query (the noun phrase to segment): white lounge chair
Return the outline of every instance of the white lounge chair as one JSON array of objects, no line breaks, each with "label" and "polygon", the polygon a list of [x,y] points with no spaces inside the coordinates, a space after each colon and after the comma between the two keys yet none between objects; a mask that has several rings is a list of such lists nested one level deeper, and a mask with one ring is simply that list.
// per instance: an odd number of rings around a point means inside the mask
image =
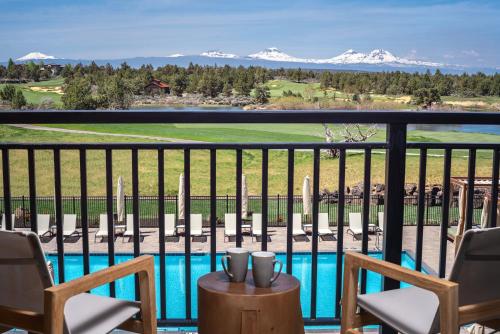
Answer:
[{"label": "white lounge chair", "polygon": [[226,238],[229,242],[229,238],[236,235],[236,214],[234,213],[226,213],[225,216],[225,221],[224,236],[225,236],[224,240],[226,243]]},{"label": "white lounge chair", "polygon": [[293,233],[292,231],[293,236],[297,236],[306,235],[306,232],[303,230],[302,225],[302,217],[300,213],[294,213],[293,216]]},{"label": "white lounge chair", "polygon": [[[133,214],[127,214],[126,217],[126,230],[124,231],[122,240],[124,243],[125,238],[128,237],[130,242],[130,240],[134,235],[134,223]],[[140,238],[141,233],[140,228],[140,219],[139,221],[139,240]]]},{"label": "white lounge chair", "polygon": [[329,222],[328,213],[319,213],[318,216],[318,235],[321,236],[325,236],[329,235],[334,236],[334,232],[329,228]]},{"label": "white lounge chair", "polygon": [[[2,333],[14,327],[30,332],[63,333],[71,334],[80,333],[108,333],[128,320],[132,318],[132,326],[127,327],[127,331],[146,333],[156,333],[156,310],[154,294],[154,260],[152,256],[144,256],[95,272],[91,274],[62,284],[55,287],[39,240],[35,233],[27,232],[0,231],[0,299]],[[141,302],[122,300],[86,293],[90,290],[121,278],[140,272],[139,282]]]},{"label": "white lounge chair", "polygon": [[175,222],[175,215],[173,214],[165,214],[164,217],[165,224],[165,228],[164,235],[167,236],[175,236],[177,235],[176,231]]},{"label": "white lounge chair", "polygon": [[94,243],[96,240],[99,236],[101,238],[101,242],[105,237],[108,237],[108,223],[107,214],[100,214],[99,219],[99,228],[95,235]]},{"label": "white lounge chair", "polygon": [[77,231],[76,226],[77,218],[76,214],[66,214],[64,215],[63,224],[63,235],[65,238],[70,237],[76,234],[78,235],[81,234]]},{"label": "white lounge chair", "polygon": [[46,234],[52,234],[52,232],[50,228],[50,215],[46,214],[37,214],[37,222],[38,236],[41,237],[45,235]]},{"label": "white lounge chair", "polygon": [[256,238],[262,236],[262,214],[258,213],[253,213],[252,218],[252,241],[254,236]]},{"label": "white lounge chair", "polygon": [[357,212],[352,212],[350,213],[349,214],[349,227],[346,233],[350,233],[354,239],[363,234],[362,222],[361,213]]},{"label": "white lounge chair", "polygon": [[202,215],[200,214],[191,214],[190,217],[190,225],[191,229],[190,230],[190,234],[192,237],[195,236],[203,236],[202,223]]},{"label": "white lounge chair", "polygon": [[[1,220],[2,226],[1,224],[0,230],[6,230],[6,215],[4,214],[2,214],[2,222]],[[11,214],[11,221],[13,229],[14,231],[15,215],[16,214]]]}]

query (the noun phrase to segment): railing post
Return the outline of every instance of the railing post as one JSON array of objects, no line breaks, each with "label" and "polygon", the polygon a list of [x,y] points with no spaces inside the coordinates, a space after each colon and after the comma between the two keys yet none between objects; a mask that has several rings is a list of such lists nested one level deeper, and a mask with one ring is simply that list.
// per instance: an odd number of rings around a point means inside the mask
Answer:
[{"label": "railing post", "polygon": [[[396,123],[387,125],[387,137],[388,145],[386,157],[386,186],[384,212],[384,234],[383,254],[384,260],[397,264],[401,264],[401,256],[403,232],[404,204],[405,161],[406,159],[406,124],[400,123]],[[389,290],[399,288],[399,282],[388,278],[384,278],[383,285],[384,290]]]},{"label": "railing post", "polygon": [[[386,183],[384,213],[384,227],[383,250],[383,260],[398,264],[401,264],[401,258],[403,231],[404,207],[404,193],[405,171],[406,149],[406,124],[402,123],[392,123],[387,125],[387,133],[386,135],[388,144],[386,158]],[[388,290],[400,288],[399,282],[384,276],[383,283],[383,291]],[[382,334],[391,334],[396,333],[393,329],[383,324],[381,331]]]}]

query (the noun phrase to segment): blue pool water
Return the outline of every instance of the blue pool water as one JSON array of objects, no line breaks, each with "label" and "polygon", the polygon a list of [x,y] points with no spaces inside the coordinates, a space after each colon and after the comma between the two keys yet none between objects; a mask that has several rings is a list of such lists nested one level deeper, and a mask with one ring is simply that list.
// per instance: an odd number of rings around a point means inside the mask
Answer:
[{"label": "blue pool water", "polygon": [[[166,254],[166,282],[167,318],[185,318],[185,271],[184,267],[185,259],[184,254]],[[335,313],[336,275],[336,253],[318,253],[317,310],[317,317],[333,317]],[[293,275],[301,281],[301,303],[304,317],[310,317],[311,279],[311,253],[294,253],[293,258]],[[206,254],[192,254],[191,259],[191,265],[192,317],[197,318],[197,288],[196,283],[199,278],[210,271],[210,256]],[[78,255],[65,255],[65,279],[69,280],[77,278],[83,275],[83,256]],[[118,298],[133,300],[135,295],[133,276],[122,279],[116,282],[116,293]],[[108,263],[107,255],[90,255],[90,271],[94,272],[107,267]],[[367,292],[375,292],[380,291],[381,283],[381,276],[368,271],[367,280]],[[156,296],[158,308],[158,318],[160,311],[159,255],[155,255],[156,286]],[[416,268],[414,260],[404,251],[402,257],[402,266],[412,269]],[[109,286],[103,286],[91,291],[95,294],[109,296]],[[48,259],[54,264],[56,283],[58,280],[57,255],[49,255]],[[131,259],[133,255],[116,255],[115,263],[120,263]],[[284,263],[283,273],[286,269],[286,254],[278,254],[277,258]],[[369,255],[379,260],[383,255],[377,251]],[[217,255],[218,270],[222,270],[220,259],[221,255]]]}]

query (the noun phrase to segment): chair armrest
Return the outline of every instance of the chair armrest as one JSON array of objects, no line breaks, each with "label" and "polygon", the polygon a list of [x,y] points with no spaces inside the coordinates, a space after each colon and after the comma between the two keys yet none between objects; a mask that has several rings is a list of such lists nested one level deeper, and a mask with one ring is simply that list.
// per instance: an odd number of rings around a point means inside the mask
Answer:
[{"label": "chair armrest", "polygon": [[438,294],[451,288],[458,286],[458,284],[445,279],[436,277],[413,270],[405,268],[399,265],[391,263],[386,261],[375,259],[366,255],[354,252],[346,252],[346,263],[350,263],[355,270],[364,269],[378,273],[385,277],[389,277],[396,280],[405,282],[423,289],[431,291]]},{"label": "chair armrest", "polygon": [[436,294],[439,300],[440,328],[442,334],[458,333],[459,326],[458,325],[459,312],[458,303],[458,284],[453,282],[428,275],[402,267],[398,265],[369,257],[369,256],[353,252],[346,252],[345,257],[344,284],[344,291],[342,299],[341,333],[344,334],[352,331],[353,329],[374,323],[372,319],[365,314],[357,312],[358,279],[359,275],[359,269],[364,269],[372,271],[393,279],[405,282],[432,292]]},{"label": "chair armrest", "polygon": [[80,278],[45,289],[44,297],[45,301],[44,311],[45,315],[45,325],[46,333],[62,333],[63,329],[64,305],[69,298],[92,289],[130,275],[135,274],[139,274],[139,281],[141,304],[141,312],[142,318],[154,318],[154,326],[156,326],[155,292],[154,285],[154,257],[149,255],[145,255],[133,259],[87,275]]}]

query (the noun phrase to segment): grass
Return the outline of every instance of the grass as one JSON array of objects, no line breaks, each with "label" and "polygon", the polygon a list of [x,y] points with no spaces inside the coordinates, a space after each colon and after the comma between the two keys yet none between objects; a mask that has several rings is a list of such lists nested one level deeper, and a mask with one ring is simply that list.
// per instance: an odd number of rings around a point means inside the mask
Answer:
[{"label": "grass", "polygon": [[[131,128],[124,128],[120,126],[89,125],[85,128],[105,130],[109,132],[133,130],[137,133],[157,133],[162,130],[165,137],[171,135],[168,129],[174,128],[196,138],[217,138],[221,141],[228,141],[233,137],[235,142],[248,141],[258,134],[263,141],[273,141],[277,138],[281,138],[285,141],[296,141],[307,138],[322,142],[322,137],[311,131],[315,129],[312,124],[303,128],[299,125],[291,126],[288,135],[286,126],[266,125],[252,126],[245,131],[243,124],[232,128],[228,125],[175,125],[153,128],[148,125]],[[2,125],[0,129],[0,142],[137,142],[133,139],[100,135],[84,135],[28,130]],[[157,151],[141,150],[139,154],[139,190],[142,195],[155,195],[157,191]],[[235,193],[235,169],[236,163],[235,152],[222,150],[217,152],[217,193],[223,195]],[[209,167],[209,152],[205,150],[193,150],[191,154],[191,182],[193,195],[209,195],[209,181],[207,174]],[[287,151],[274,151],[269,152],[269,194],[287,194]],[[61,153],[63,195],[78,195],[80,191],[79,156],[77,151],[65,150]],[[29,194],[28,185],[27,154],[25,150],[12,150],[10,154],[11,188],[13,195],[21,196]],[[53,152],[45,150],[36,151],[36,163],[37,195],[53,196]],[[103,151],[89,151],[87,155],[89,195],[105,195],[105,156]],[[257,195],[261,193],[262,153],[257,150],[245,150],[243,156],[243,170],[247,177],[249,193]],[[440,141],[456,141],[467,140],[477,142],[498,142],[498,136],[461,133],[449,133],[422,131],[410,131],[409,139]],[[183,152],[178,150],[165,151],[165,186],[167,194],[173,195],[177,193],[179,175],[183,170]],[[118,176],[124,176],[125,194],[131,194],[131,151],[113,151],[113,184],[116,184]],[[300,194],[304,175],[312,176],[313,162],[312,152],[296,151],[295,159],[294,192]],[[321,163],[320,189],[338,189],[338,160],[322,156]],[[351,186],[363,180],[363,171],[364,155],[356,151],[348,151],[346,174],[346,184]],[[427,184],[442,183],[443,167],[443,156],[428,156]],[[372,183],[384,183],[385,157],[382,150],[373,150],[371,174]],[[467,175],[467,151],[454,150],[452,164],[452,175]],[[476,175],[481,176],[491,176],[491,152],[478,151]],[[419,157],[411,155],[406,158],[407,182],[417,182]],[[383,140],[383,130],[379,132],[374,140]],[[441,154],[444,152],[435,150],[428,154]],[[228,128],[232,130],[229,135],[224,134]],[[271,127],[275,127],[275,132],[271,132]],[[271,136],[265,139],[264,134]]]},{"label": "grass", "polygon": [[[62,107],[61,96],[63,95],[52,91],[62,86],[64,79],[60,78],[56,79],[50,80],[37,82],[33,82],[24,84],[15,84],[13,85],[21,89],[27,101],[27,103],[32,104],[36,107],[45,99],[50,98],[54,103],[56,107]],[[0,84],[0,88],[4,88],[5,84]],[[36,90],[36,88],[40,88],[44,90]]]}]

